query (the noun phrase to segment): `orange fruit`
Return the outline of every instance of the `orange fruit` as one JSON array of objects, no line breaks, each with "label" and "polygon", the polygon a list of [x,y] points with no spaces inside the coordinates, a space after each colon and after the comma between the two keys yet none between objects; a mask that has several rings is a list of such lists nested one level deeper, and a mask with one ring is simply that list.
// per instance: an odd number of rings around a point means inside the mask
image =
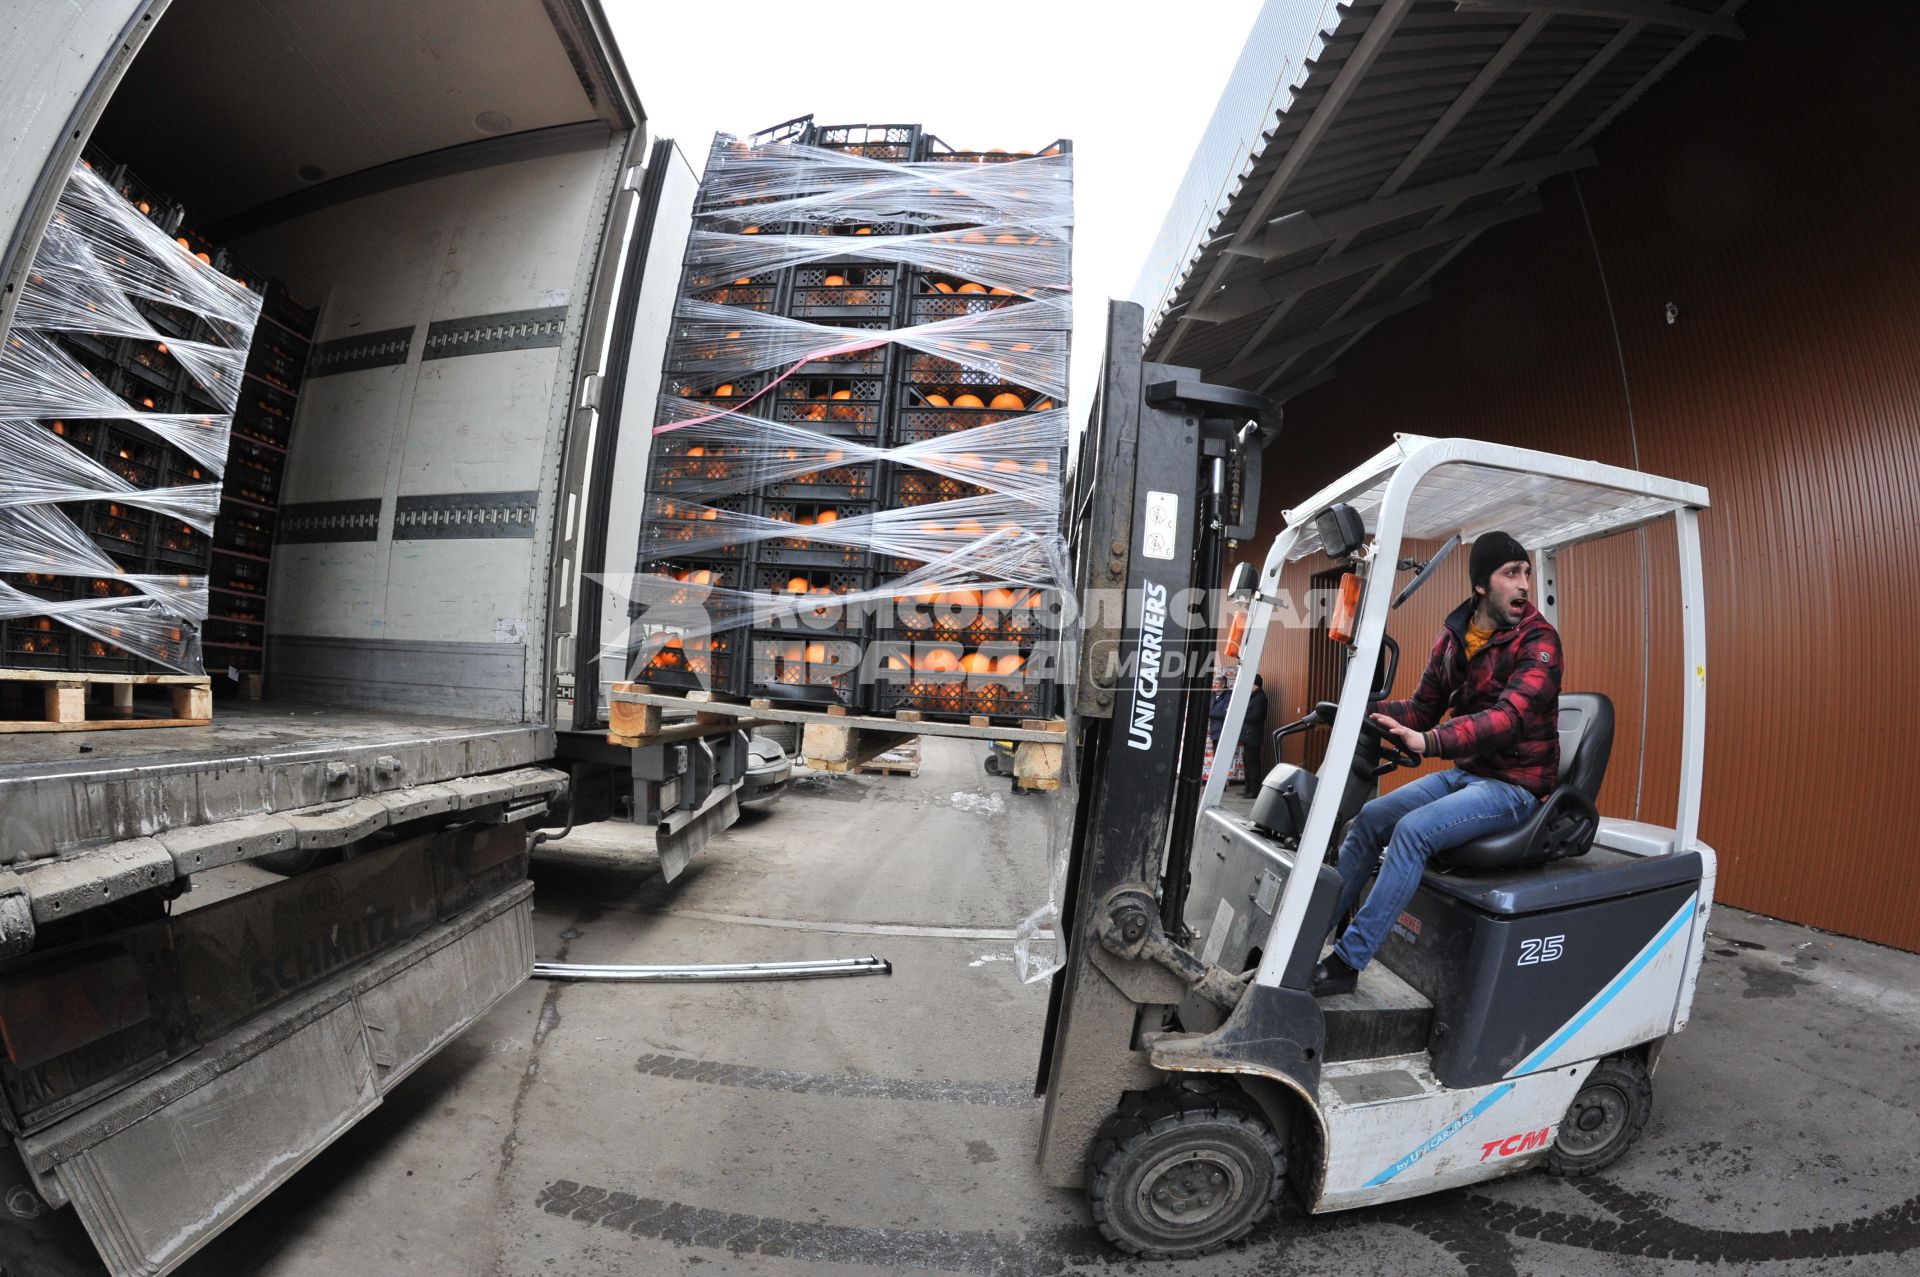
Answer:
[{"label": "orange fruit", "polygon": [[954,288],[950,285],[944,282],[936,281],[933,285],[934,290],[942,294],[954,294]]},{"label": "orange fruit", "polygon": [[853,392],[849,389],[842,389],[832,393],[831,399],[836,400],[851,400],[853,397]]},{"label": "orange fruit", "polygon": [[[977,521],[967,520],[956,525],[954,529],[955,533],[975,537],[983,537],[987,534],[985,527]],[[974,601],[977,605],[977,595]]]},{"label": "orange fruit", "polygon": [[978,608],[981,602],[979,592],[969,589],[960,589],[945,593],[942,597],[944,602],[950,606],[966,608]]},{"label": "orange fruit", "polygon": [[928,672],[957,672],[960,668],[959,658],[950,650],[938,647],[924,656],[919,668]]},{"label": "orange fruit", "polygon": [[811,643],[806,645],[805,652],[805,659],[808,664],[825,663],[827,659],[827,650],[824,643]]},{"label": "orange fruit", "polygon": [[739,339],[742,335],[741,330],[731,330],[724,335],[726,340]]},{"label": "orange fruit", "polygon": [[717,520],[718,510],[714,508],[703,508],[698,517],[700,521],[713,521]]},{"label": "orange fruit", "polygon": [[989,406],[994,410],[1015,411],[1021,411],[1025,409],[1025,405],[1019,396],[1009,392],[1002,392],[994,397]]},{"label": "orange fruit", "polygon": [[984,340],[976,340],[967,343],[968,349],[983,352],[987,352],[992,349],[991,344]]},{"label": "orange fruit", "polygon": [[1053,401],[1049,398],[1043,398],[1032,405],[1032,411],[1044,411],[1051,410],[1054,406]]},{"label": "orange fruit", "polygon": [[954,398],[951,406],[958,408],[982,408],[987,405],[977,395],[969,394],[962,394]]},{"label": "orange fruit", "polygon": [[799,663],[805,660],[805,645],[797,643],[785,645],[780,649],[780,659],[784,662]]},{"label": "orange fruit", "polygon": [[834,449],[828,451],[825,455],[825,461],[832,463],[842,461],[846,455],[843,450]]},{"label": "orange fruit", "polygon": [[820,512],[812,522],[816,525],[825,525],[837,522],[838,514],[834,511],[828,510]]},{"label": "orange fruit", "polygon": [[969,453],[956,456],[952,463],[955,468],[966,469],[981,469],[985,467],[985,459],[978,454]]},{"label": "orange fruit", "polygon": [[713,573],[709,570],[697,570],[691,572],[688,579],[689,583],[697,585],[709,585],[713,583]]},{"label": "orange fruit", "polygon": [[923,534],[930,535],[944,535],[946,530],[942,525],[932,522],[925,522],[920,525],[920,530]]},{"label": "orange fruit", "polygon": [[1004,297],[1011,297],[1016,295],[1012,290],[1002,287],[996,287],[988,289],[989,296]]},{"label": "orange fruit", "polygon": [[731,397],[734,393],[734,387],[730,382],[716,387],[713,393],[714,397]]},{"label": "orange fruit", "polygon": [[993,673],[1008,675],[1018,672],[1024,663],[1024,658],[1017,654],[1010,654],[1001,656],[995,660]]},{"label": "orange fruit", "polygon": [[891,672],[904,672],[910,669],[908,662],[901,656],[890,654],[884,658],[884,668]]},{"label": "orange fruit", "polygon": [[1019,473],[1022,468],[1019,462],[1012,458],[1005,458],[995,463],[993,467],[995,472],[1004,473]]},{"label": "orange fruit", "polygon": [[836,275],[827,275],[823,281],[823,286],[828,287],[845,287],[847,282],[844,276]]},{"label": "orange fruit", "polygon": [[968,282],[960,285],[956,291],[959,295],[985,295],[988,291],[986,287],[978,283]]},{"label": "orange fruit", "polygon": [[760,228],[756,225],[752,225],[743,227],[742,234],[750,235],[759,233]]},{"label": "orange fruit", "polygon": [[992,672],[992,661],[987,655],[977,652],[971,652],[961,658],[961,667],[967,674],[986,674]]},{"label": "orange fruit", "polygon": [[1001,587],[995,587],[986,591],[983,596],[983,606],[990,609],[1003,610],[1012,608],[1015,604],[1014,596],[1011,590]]},{"label": "orange fruit", "polygon": [[1034,473],[1039,474],[1046,474],[1049,470],[1049,464],[1045,459],[1041,459],[1034,462],[1031,468]]},{"label": "orange fruit", "polygon": [[870,235],[874,232],[872,226],[862,226],[855,229],[853,233],[857,236]]},{"label": "orange fruit", "polygon": [[678,649],[682,648],[683,644],[681,637],[677,635],[669,635],[662,644],[663,649]]},{"label": "orange fruit", "polygon": [[804,526],[812,526],[815,522],[814,516],[810,515],[799,515],[793,520],[797,525]]},{"label": "orange fruit", "polygon": [[988,242],[987,237],[981,232],[976,230],[967,233],[962,236],[960,242],[965,243],[978,243],[983,244]]},{"label": "orange fruit", "polygon": [[803,576],[793,576],[787,584],[787,592],[795,594],[806,594],[809,589],[809,580]]},{"label": "orange fruit", "polygon": [[1010,233],[1003,233],[995,237],[994,243],[1005,245],[1018,245],[1023,241],[1017,236]]},{"label": "orange fruit", "polygon": [[925,404],[932,407],[945,408],[952,406],[950,401],[943,395],[936,393],[931,393],[923,396]]},{"label": "orange fruit", "polygon": [[751,277],[741,277],[732,281],[734,285],[738,286],[751,284]]}]

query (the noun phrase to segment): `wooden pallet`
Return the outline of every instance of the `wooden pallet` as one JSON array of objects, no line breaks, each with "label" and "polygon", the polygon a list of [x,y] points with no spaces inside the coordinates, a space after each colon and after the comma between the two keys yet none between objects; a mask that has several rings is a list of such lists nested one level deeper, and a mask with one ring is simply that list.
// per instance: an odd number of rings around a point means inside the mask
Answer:
[{"label": "wooden pallet", "polygon": [[[0,733],[56,732],[143,728],[206,726],[212,721],[211,679],[204,675],[98,673],[82,671],[0,669],[0,683],[41,684],[44,694],[44,718],[36,720],[0,721]],[[163,686],[171,693],[172,717],[141,717],[136,714],[133,697],[136,686]],[[92,706],[89,702],[89,687],[102,684],[111,688],[111,705]],[[89,718],[90,708],[98,716]]]},{"label": "wooden pallet", "polygon": [[[692,703],[686,693],[641,684],[615,683],[612,688],[608,741],[629,746],[663,739],[664,733],[712,734],[725,719],[798,723],[804,727],[801,753],[809,767],[826,771],[849,772],[897,745],[901,736],[934,736],[1015,742],[1016,775],[1026,787],[1038,790],[1058,789],[1064,756],[1066,719],[1023,719],[1018,727],[998,726],[980,715],[965,723],[923,719],[917,711],[901,711],[891,716],[860,714],[838,706],[802,710],[761,698],[738,704],[707,700]],[[660,711],[691,704],[700,705],[695,724],[663,729]]]},{"label": "wooden pallet", "polygon": [[920,770],[921,760],[920,738],[914,737],[898,744],[857,767],[857,771],[863,774],[900,775],[917,778]]}]

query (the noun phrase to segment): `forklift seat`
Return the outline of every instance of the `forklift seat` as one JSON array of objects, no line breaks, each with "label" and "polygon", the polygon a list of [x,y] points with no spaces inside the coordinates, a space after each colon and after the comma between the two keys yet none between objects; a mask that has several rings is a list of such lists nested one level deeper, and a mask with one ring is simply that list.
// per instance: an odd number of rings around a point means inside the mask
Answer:
[{"label": "forklift seat", "polygon": [[1614,727],[1613,707],[1607,695],[1593,693],[1561,693],[1556,727],[1560,738],[1558,785],[1540,804],[1530,819],[1510,831],[1488,835],[1436,854],[1436,863],[1454,869],[1485,870],[1520,868],[1585,854],[1592,845],[1600,819],[1595,805],[1610,754]]}]

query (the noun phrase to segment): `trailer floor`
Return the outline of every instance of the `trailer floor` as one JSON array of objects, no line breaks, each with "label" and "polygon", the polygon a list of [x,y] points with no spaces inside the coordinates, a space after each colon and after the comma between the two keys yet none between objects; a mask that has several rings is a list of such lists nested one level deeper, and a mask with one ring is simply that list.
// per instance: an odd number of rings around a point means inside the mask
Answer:
[{"label": "trailer floor", "polygon": [[1579,1183],[1532,1174],[1400,1205],[1308,1220],[1289,1207],[1247,1247],[1180,1265],[1128,1262],[1099,1243],[1078,1193],[1040,1187],[1032,1163],[1042,1110],[1028,1097],[1045,1010],[1044,990],[1014,980],[1009,941],[965,934],[1001,930],[1042,894],[1041,800],[1015,797],[980,772],[981,748],[928,739],[920,777],[806,775],[769,817],[752,818],[707,849],[679,884],[660,884],[645,833],[615,824],[580,830],[536,861],[540,955],[586,962],[735,960],[880,954],[894,961],[893,976],[752,986],[527,985],[182,1272],[197,1276],[371,1274],[847,1274],[931,1271],[979,1274],[1398,1274],[1911,1273],[1920,1263],[1920,1187],[1910,1170],[1920,1128],[1920,958],[1722,909],[1691,1028],[1671,1045],[1655,1078],[1655,1115],[1641,1143],[1615,1169]]}]

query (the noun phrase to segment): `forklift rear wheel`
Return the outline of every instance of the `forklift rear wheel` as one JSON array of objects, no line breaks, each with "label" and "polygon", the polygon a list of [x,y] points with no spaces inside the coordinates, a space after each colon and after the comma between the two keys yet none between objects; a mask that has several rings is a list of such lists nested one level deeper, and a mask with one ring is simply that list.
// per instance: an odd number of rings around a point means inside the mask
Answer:
[{"label": "forklift rear wheel", "polygon": [[1546,1159],[1546,1169],[1556,1176],[1585,1176],[1596,1172],[1614,1163],[1637,1138],[1649,1120],[1652,1099],[1650,1078],[1644,1065],[1638,1058],[1622,1055],[1600,1060],[1572,1101]]},{"label": "forklift rear wheel", "polygon": [[1145,1095],[1110,1117],[1089,1151],[1088,1192],[1092,1214],[1103,1235],[1120,1249],[1149,1259],[1175,1259],[1204,1255],[1241,1238],[1270,1213],[1284,1181],[1285,1157],[1280,1140],[1252,1104],[1232,1090],[1203,1092],[1169,1086]]}]

